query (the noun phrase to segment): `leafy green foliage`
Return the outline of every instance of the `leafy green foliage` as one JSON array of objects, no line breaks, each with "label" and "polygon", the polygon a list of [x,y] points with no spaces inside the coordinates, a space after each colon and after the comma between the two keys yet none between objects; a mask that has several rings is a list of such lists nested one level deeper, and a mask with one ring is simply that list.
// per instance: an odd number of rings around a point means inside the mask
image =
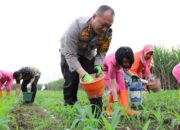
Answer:
[{"label": "leafy green foliage", "polygon": [[[111,119],[107,118],[105,114],[105,110],[103,109],[102,117],[100,119],[94,118],[94,114],[92,113],[88,98],[84,91],[78,91],[78,102],[73,106],[63,106],[63,93],[59,91],[40,91],[38,92],[35,100],[35,104],[42,108],[47,110],[47,114],[55,116],[56,120],[61,128],[65,129],[80,130],[96,130],[100,129],[104,130],[127,129],[139,129],[148,130],[153,129],[153,130],[157,129],[170,130],[168,129],[178,130],[180,126],[180,107],[178,94],[178,90],[169,90],[163,91],[156,93],[152,93],[148,94],[148,93],[143,94],[144,103],[143,104],[143,108],[137,116],[127,116],[127,114],[123,108],[117,109],[114,111]],[[8,123],[10,119],[15,124],[17,124],[15,128],[19,128],[19,125],[15,119],[8,114],[15,108],[14,106],[18,107],[17,103],[19,103],[19,99],[13,96],[7,97],[9,98],[4,98],[0,105],[0,129],[8,130]],[[55,124],[53,123],[51,118],[47,118],[41,122],[37,119],[35,115],[31,115],[32,119],[29,118],[30,121],[33,120],[33,125],[37,126],[37,129],[43,129]],[[107,101],[107,94],[103,99],[104,105]],[[55,125],[51,127],[56,128]],[[18,98],[22,98],[21,96]]]},{"label": "leafy green foliage", "polygon": [[164,46],[156,46],[154,47],[153,60],[153,73],[158,77],[161,79],[161,84],[163,89],[175,89],[179,88],[179,86],[176,81],[172,74],[172,70],[174,66],[178,63],[180,63],[180,49],[178,46],[175,50],[175,48],[170,49],[172,50],[162,47]]},{"label": "leafy green foliage", "polygon": [[18,106],[18,102],[19,98],[17,97],[18,98],[14,98],[13,96],[9,96],[7,97],[3,97],[2,101],[0,98],[0,130],[10,130],[9,126],[8,125],[8,124],[10,120],[10,115],[7,115],[16,107],[14,106]]}]

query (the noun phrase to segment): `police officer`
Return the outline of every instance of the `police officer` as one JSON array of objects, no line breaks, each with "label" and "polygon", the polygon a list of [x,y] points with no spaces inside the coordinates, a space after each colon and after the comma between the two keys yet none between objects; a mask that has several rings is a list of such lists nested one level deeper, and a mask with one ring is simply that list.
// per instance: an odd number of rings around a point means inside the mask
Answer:
[{"label": "police officer", "polygon": [[[63,89],[64,99],[64,105],[73,105],[77,100],[77,94],[79,81],[79,77],[82,77],[85,82],[90,82],[94,80],[91,76],[90,74],[96,72],[99,76],[102,72],[102,65],[103,59],[109,48],[112,36],[112,29],[110,28],[113,23],[114,17],[115,14],[113,9],[109,6],[105,5],[101,5],[93,15],[92,17],[80,17],[74,20],[70,26],[60,40],[61,44],[60,50],[61,54],[61,70],[65,81]],[[90,98],[90,102],[92,105],[92,109],[94,113],[95,106],[98,106],[101,111],[102,107],[102,97],[91,99]]]}]

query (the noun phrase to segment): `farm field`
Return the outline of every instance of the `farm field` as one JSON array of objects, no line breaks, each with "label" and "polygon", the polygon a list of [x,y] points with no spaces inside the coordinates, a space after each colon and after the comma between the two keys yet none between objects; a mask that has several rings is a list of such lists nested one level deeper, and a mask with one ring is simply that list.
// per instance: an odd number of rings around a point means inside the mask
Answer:
[{"label": "farm field", "polygon": [[[19,97],[15,97],[15,92],[9,97],[4,97],[0,104],[0,130],[66,130],[70,129],[75,130],[96,130],[100,129],[105,130],[111,130],[115,129],[120,130],[173,130],[180,130],[180,98],[179,91],[175,90],[163,90],[158,93],[144,93],[144,98],[143,109],[137,117],[132,116],[130,117],[125,114],[121,108],[120,112],[118,110],[113,113],[112,118],[107,118],[105,115],[105,110],[103,111],[104,113],[101,119],[94,118],[86,95],[84,91],[79,91],[78,96],[79,101],[73,106],[63,107],[63,93],[60,91],[38,91],[35,103],[33,104],[24,105],[22,102],[22,95]],[[103,96],[104,109],[107,98],[107,93]]]}]

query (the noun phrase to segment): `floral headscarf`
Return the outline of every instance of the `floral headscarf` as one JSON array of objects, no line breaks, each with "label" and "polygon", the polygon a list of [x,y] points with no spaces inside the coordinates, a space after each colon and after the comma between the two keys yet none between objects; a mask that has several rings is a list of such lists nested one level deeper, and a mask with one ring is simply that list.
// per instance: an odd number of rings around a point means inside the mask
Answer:
[{"label": "floral headscarf", "polygon": [[152,58],[152,57],[149,59],[145,59],[145,55],[150,52],[153,52],[154,50],[153,45],[149,44],[148,44],[144,46],[143,50],[139,52],[142,65],[144,66],[145,75],[146,79],[150,78],[151,73],[150,72],[150,66]]}]

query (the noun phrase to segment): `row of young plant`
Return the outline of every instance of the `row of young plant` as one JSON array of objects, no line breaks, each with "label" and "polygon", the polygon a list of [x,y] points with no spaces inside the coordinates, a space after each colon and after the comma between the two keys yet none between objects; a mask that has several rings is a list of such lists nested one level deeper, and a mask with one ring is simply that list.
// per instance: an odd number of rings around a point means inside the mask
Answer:
[{"label": "row of young plant", "polygon": [[163,89],[178,89],[179,87],[176,80],[175,79],[172,74],[172,70],[175,65],[179,63],[180,63],[180,47],[174,48],[169,49],[162,46],[156,46],[154,47],[153,60],[153,73],[158,77],[161,79],[161,84]]},{"label": "row of young plant", "polygon": [[[154,129],[165,130],[172,130],[170,129],[178,130],[180,127],[180,106],[178,96],[178,90],[165,90],[167,91],[162,91],[158,93],[154,93],[146,94],[144,97],[143,110],[141,110],[137,117],[133,116],[129,117],[126,113],[122,108],[115,110],[110,121],[105,115],[105,106],[102,115],[101,119],[94,118],[94,115],[92,114],[88,99],[86,98],[86,94],[82,91],[79,92],[79,98],[78,96],[79,101],[73,106],[69,106],[65,107],[63,104],[63,97],[62,92],[47,92],[49,91],[39,93],[37,99],[37,103],[44,108],[48,108],[49,113],[55,115],[56,118],[59,119],[59,123],[61,123],[64,129],[81,130],[79,129],[88,130],[95,130],[99,129],[106,130],[125,129],[141,129],[146,130],[151,129],[156,130]],[[106,94],[103,99],[104,107],[107,100]]]},{"label": "row of young plant", "polygon": [[8,124],[10,120],[10,117],[13,121],[14,118],[10,116],[12,115],[8,114],[15,108],[15,106],[17,107],[19,102],[19,98],[14,96],[5,96],[7,97],[2,97],[4,98],[0,99],[0,130],[10,130],[9,126],[8,125]]}]

